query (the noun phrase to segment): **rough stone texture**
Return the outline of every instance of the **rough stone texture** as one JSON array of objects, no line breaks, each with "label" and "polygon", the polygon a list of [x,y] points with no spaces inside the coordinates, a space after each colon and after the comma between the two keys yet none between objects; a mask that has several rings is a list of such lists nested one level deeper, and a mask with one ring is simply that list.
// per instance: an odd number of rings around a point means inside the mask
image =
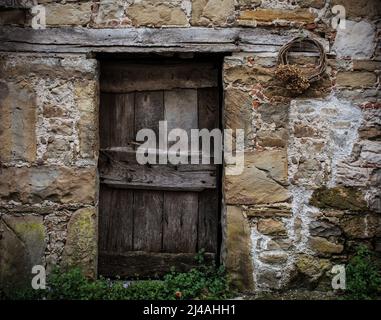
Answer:
[{"label": "rough stone texture", "polygon": [[72,168],[61,166],[39,166],[29,168],[25,167],[19,168],[1,168],[0,170],[2,177],[0,181],[0,201],[4,201],[11,200],[27,204],[30,203],[40,203],[44,201],[51,201],[66,204],[64,203],[95,204],[96,186],[96,172],[95,168]]},{"label": "rough stone texture", "polygon": [[264,219],[259,221],[257,225],[258,231],[262,233],[262,234],[271,235],[285,235],[286,233],[286,229],[284,225],[281,221],[273,219]]},{"label": "rough stone texture", "polygon": [[23,216],[2,215],[0,219],[0,288],[6,290],[14,290],[15,287],[28,287],[33,276],[32,271],[32,267],[36,265],[44,265],[44,252],[46,245],[45,241],[46,231],[44,227],[42,217],[29,215]]},{"label": "rough stone texture", "polygon": [[80,118],[77,127],[79,134],[79,144],[81,157],[85,158],[96,159],[98,154],[98,125],[97,127],[98,119],[98,104],[99,104],[97,92],[99,91],[98,85],[96,81],[83,82],[78,83],[75,89],[75,97],[78,107]]},{"label": "rough stone texture", "polygon": [[243,173],[239,175],[226,175],[224,182],[226,203],[231,204],[260,204],[284,202],[290,198],[286,187],[287,179],[287,168],[286,155],[285,151],[277,151],[252,152],[245,153],[245,167]]},{"label": "rough stone texture", "polygon": [[309,24],[314,22],[315,16],[313,13],[308,10],[304,9],[287,10],[273,9],[258,9],[254,10],[247,10],[240,12],[238,19],[239,24],[244,25],[265,25],[274,23],[279,22],[279,23],[283,22],[290,23],[290,22],[302,24]]},{"label": "rough stone texture", "polygon": [[377,228],[379,227],[380,219],[376,215],[368,214],[364,215],[358,214],[359,215],[345,217],[340,224],[346,236],[351,239],[355,238],[360,239],[365,239],[374,238],[377,234]]},{"label": "rough stone texture", "polygon": [[[243,129],[245,138],[245,145],[248,145],[250,143],[249,138],[252,133],[252,120],[251,103],[251,99],[249,93],[241,90],[232,88],[225,91],[225,108],[224,119],[226,128],[233,130],[233,138],[235,138],[236,129]],[[233,139],[233,148],[235,148],[235,139]]]},{"label": "rough stone texture", "polygon": [[[20,274],[20,285],[30,281],[31,265],[43,264],[50,273],[52,268],[61,264],[83,266],[87,275],[96,276],[96,207],[79,209],[97,203],[97,182],[96,169],[98,153],[98,98],[99,94],[97,61],[81,55],[54,55],[39,56],[31,54],[1,54],[0,59],[0,143],[0,213],[6,212],[2,219],[1,225],[4,230],[1,242],[0,266],[2,276],[12,281],[14,274],[8,270],[9,263],[15,264],[14,272]],[[21,226],[31,229],[26,238],[4,226],[8,220],[15,225],[14,231]]]},{"label": "rough stone texture", "polygon": [[243,291],[252,290],[253,286],[253,280],[252,276],[253,272],[252,260],[250,256],[250,229],[248,223],[243,215],[242,211],[239,207],[231,206],[227,206],[226,219],[226,237],[225,241],[226,245],[226,255],[225,262],[227,270],[230,274],[233,286],[237,289]]},{"label": "rough stone texture", "polygon": [[367,210],[367,204],[362,193],[358,190],[350,187],[337,187],[330,189],[322,188],[315,191],[312,196],[310,202],[313,206],[321,208],[330,208],[344,210],[358,211],[362,211]]},{"label": "rough stone texture", "polygon": [[311,236],[316,236],[328,238],[334,236],[340,236],[342,233],[339,227],[332,223],[324,221],[312,221],[310,224],[310,228],[309,228]]},{"label": "rough stone texture", "polygon": [[347,57],[358,58],[370,58],[374,51],[375,46],[374,42],[375,32],[373,25],[365,21],[356,22],[348,20],[346,20],[346,27],[344,30],[339,28],[335,40],[332,50],[336,53],[339,58]]},{"label": "rough stone texture", "polygon": [[287,252],[283,251],[268,251],[260,253],[259,258],[262,262],[270,264],[282,264],[286,262],[287,260]]},{"label": "rough stone texture", "polygon": [[341,72],[337,75],[336,82],[339,87],[349,87],[356,88],[371,87],[375,85],[377,81],[377,77],[375,73],[371,72],[367,72],[363,71],[364,72]]},{"label": "rough stone texture", "polygon": [[344,248],[343,245],[334,243],[327,240],[327,239],[320,237],[311,237],[309,243],[312,249],[317,252],[317,253],[322,255],[339,254],[343,251]]},{"label": "rough stone texture", "polygon": [[74,25],[80,25],[85,26],[90,23],[91,15],[91,8],[92,2],[89,1],[85,2],[73,3],[71,2],[63,4],[59,3],[53,3],[43,4],[46,9],[46,24],[51,26]]},{"label": "rough stone texture", "polygon": [[129,6],[127,10],[127,16],[132,22],[133,26],[154,26],[159,27],[164,25],[169,26],[184,26],[188,24],[187,18],[184,11],[178,6],[163,2],[159,1],[151,0],[147,0],[149,1],[136,2]]},{"label": "rough stone texture", "polygon": [[301,254],[297,259],[295,264],[298,272],[303,278],[302,282],[307,282],[308,287],[316,286],[319,281],[325,273],[331,269],[331,264],[329,260],[325,259],[321,259],[304,254]]},{"label": "rough stone texture", "polygon": [[331,2],[332,6],[341,5],[345,7],[346,11],[346,16],[349,18],[353,18],[366,17],[372,19],[376,18],[381,16],[381,8],[380,4],[378,0],[334,0]]},{"label": "rough stone texture", "polygon": [[378,70],[381,70],[381,61],[367,60],[361,60],[355,59],[357,60],[353,60],[353,69],[354,71],[363,70],[371,72],[374,72]]},{"label": "rough stone texture", "polygon": [[[237,288],[241,290],[285,290],[289,287],[330,290],[330,264],[345,263],[358,243],[366,243],[371,249],[381,253],[381,229],[380,225],[381,201],[380,191],[381,175],[381,97],[379,86],[381,53],[379,44],[381,32],[379,0],[349,0],[300,0],[296,1],[270,0],[143,0],[58,1],[42,0],[48,11],[48,27],[77,26],[89,28],[180,27],[202,26],[227,28],[240,25],[248,26],[243,37],[251,37],[250,27],[261,26],[274,32],[266,45],[255,45],[233,38],[249,52],[228,53],[224,60],[222,74],[224,94],[223,127],[245,130],[246,164],[242,176],[224,176],[224,203],[228,204],[227,214],[223,216],[225,262]],[[32,54],[0,53],[0,214],[8,220],[36,219],[44,232],[44,242],[35,241],[36,232],[25,241],[37,244],[44,253],[36,255],[49,270],[56,265],[81,265],[91,277],[96,273],[96,171],[98,152],[98,80],[97,60],[80,54]],[[302,95],[295,97],[274,77],[279,47],[300,33],[320,40],[330,52],[326,74]],[[0,10],[0,25],[29,25],[29,17],[24,10]],[[16,262],[29,268],[28,259],[20,239],[6,227],[3,234],[15,248],[11,250]],[[345,5],[347,12],[346,29],[332,30],[330,7],[336,4]],[[290,63],[294,63],[305,72],[313,68],[317,57],[296,51],[289,56]],[[208,39],[212,45],[216,39]],[[0,247],[4,247],[3,237]]]},{"label": "rough stone texture", "polygon": [[217,25],[222,26],[227,24],[233,20],[234,14],[234,0],[192,0],[192,8],[191,25],[196,26],[200,26]]},{"label": "rough stone texture", "polygon": [[34,162],[36,155],[36,120],[37,116],[36,109],[36,97],[32,87],[25,81],[16,84],[11,82],[0,81],[0,162],[4,162],[21,160]]},{"label": "rough stone texture", "polygon": [[80,267],[85,275],[91,277],[96,277],[97,267],[97,247],[96,243],[97,237],[96,213],[94,208],[84,208],[75,212],[68,223],[66,243],[64,249],[62,260],[62,266],[76,266]]},{"label": "rough stone texture", "polygon": [[124,0],[100,0],[98,4],[93,6],[93,10],[94,14],[92,24],[95,27],[117,27],[123,25],[131,25],[130,21],[125,15],[125,8],[127,4]]},{"label": "rough stone texture", "polygon": [[312,8],[319,9],[323,8],[326,2],[325,0],[300,0],[298,1],[297,1],[299,6],[303,8]]}]

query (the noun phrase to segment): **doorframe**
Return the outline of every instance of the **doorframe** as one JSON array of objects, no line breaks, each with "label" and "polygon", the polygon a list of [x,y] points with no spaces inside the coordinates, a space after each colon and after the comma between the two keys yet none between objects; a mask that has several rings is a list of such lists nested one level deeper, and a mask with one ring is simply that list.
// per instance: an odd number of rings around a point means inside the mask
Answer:
[{"label": "doorframe", "polygon": [[[111,60],[115,60],[125,61],[127,59],[135,60],[140,62],[155,57],[158,61],[167,59],[170,60],[175,59],[180,62],[182,59],[190,61],[209,61],[213,59],[218,59],[218,81],[219,103],[219,129],[223,131],[225,129],[224,116],[224,91],[223,72],[224,58],[231,55],[233,52],[199,52],[195,51],[189,52],[168,52],[161,54],[158,52],[150,51],[145,53],[122,52],[124,53],[99,53],[95,54],[99,69],[103,61]],[[226,236],[225,233],[227,219],[226,218],[226,209],[224,191],[224,156],[222,153],[222,164],[218,165],[218,176],[217,183],[219,188],[218,193],[218,211],[217,248],[215,261],[217,265],[224,265],[225,261]],[[99,252],[98,248],[99,242],[99,196],[100,190],[99,167],[99,162],[97,162],[97,201],[96,242],[96,277],[99,277],[98,269],[99,259]],[[98,87],[98,101],[100,101],[100,89],[101,73],[99,70]],[[98,114],[98,129],[99,129],[99,121],[100,105],[97,110]],[[100,141],[100,129],[98,131],[98,141]],[[98,155],[101,146],[98,142]]]}]

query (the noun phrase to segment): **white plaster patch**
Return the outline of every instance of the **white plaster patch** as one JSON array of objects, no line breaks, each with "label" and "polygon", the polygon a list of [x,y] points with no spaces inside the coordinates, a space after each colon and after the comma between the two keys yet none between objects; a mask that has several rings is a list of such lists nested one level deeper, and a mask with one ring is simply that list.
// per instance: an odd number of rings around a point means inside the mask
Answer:
[{"label": "white plaster patch", "polygon": [[[277,285],[273,289],[286,287],[291,279],[297,255],[301,253],[314,255],[308,244],[310,237],[309,226],[319,212],[318,208],[313,207],[309,203],[314,189],[320,186],[328,184],[333,187],[336,182],[336,165],[349,156],[358,137],[357,132],[362,120],[361,109],[347,102],[339,101],[334,95],[322,100],[295,100],[291,102],[289,118],[290,134],[288,149],[289,177],[291,184],[288,190],[292,196],[292,215],[290,219],[286,218],[282,219],[286,227],[287,232],[292,244],[289,249],[286,263],[280,268],[281,276]],[[265,236],[253,228],[251,238],[253,247],[254,278],[257,282],[259,272],[266,269],[274,272],[278,272],[277,267],[265,265],[259,260],[260,251],[267,250],[267,244],[271,241],[271,237]],[[306,137],[300,136],[296,137],[293,130],[295,125],[306,126]],[[300,165],[305,165],[305,171],[301,172]],[[264,289],[257,285],[256,290],[259,291]],[[315,167],[316,163],[322,167]],[[326,180],[320,178],[325,175]]]},{"label": "white plaster patch", "polygon": [[346,20],[346,29],[338,29],[334,44],[332,50],[336,53],[338,58],[348,57],[357,58],[364,58],[369,59],[373,55],[375,47],[374,38],[375,40],[375,29],[374,25],[368,22],[364,21],[357,22]]}]

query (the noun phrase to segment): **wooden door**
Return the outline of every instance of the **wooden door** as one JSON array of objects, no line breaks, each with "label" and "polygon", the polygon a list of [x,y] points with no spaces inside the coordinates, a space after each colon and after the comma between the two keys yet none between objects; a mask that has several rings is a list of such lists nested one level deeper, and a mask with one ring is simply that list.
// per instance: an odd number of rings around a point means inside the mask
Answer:
[{"label": "wooden door", "polygon": [[103,62],[101,72],[100,137],[101,150],[99,164],[100,184],[99,207],[99,274],[104,276],[139,277],[149,277],[166,273],[173,267],[180,271],[187,270],[196,264],[194,257],[201,249],[206,250],[205,258],[209,263],[216,259],[218,248],[219,216],[219,167],[215,165],[195,165],[189,164],[173,165],[169,164],[141,165],[137,163],[135,154],[138,144],[135,140],[136,134],[142,128],[152,129],[158,134],[160,120],[168,120],[168,131],[174,128],[190,129],[205,128],[210,129],[219,128],[218,64],[209,62],[138,63],[133,61]]}]

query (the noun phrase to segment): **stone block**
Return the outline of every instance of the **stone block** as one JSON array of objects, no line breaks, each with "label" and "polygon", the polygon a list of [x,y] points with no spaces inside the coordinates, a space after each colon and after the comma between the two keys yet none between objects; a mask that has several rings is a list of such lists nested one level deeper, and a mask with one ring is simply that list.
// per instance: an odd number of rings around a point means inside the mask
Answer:
[{"label": "stone block", "polygon": [[292,10],[274,9],[257,9],[253,10],[245,10],[240,12],[238,19],[238,23],[241,25],[265,25],[274,23],[279,21],[289,23],[310,24],[314,23],[315,18],[315,14],[307,9],[296,9]]},{"label": "stone block", "polygon": [[224,116],[225,128],[233,130],[233,150],[235,150],[235,134],[237,129],[244,129],[245,146],[250,143],[249,138],[252,133],[252,111],[251,98],[248,92],[243,91],[238,89],[228,89],[225,91],[224,112]]},{"label": "stone block", "polygon": [[342,232],[341,231],[339,227],[331,223],[324,221],[312,221],[309,225],[310,235],[314,236],[325,237],[327,238],[333,236],[340,236]]},{"label": "stone block", "polygon": [[44,253],[46,245],[45,241],[46,233],[42,217],[29,215],[23,216],[19,216],[3,215],[0,219],[0,286],[6,291],[13,291],[18,288],[29,288],[33,276],[32,271],[32,267],[36,265],[44,265]]},{"label": "stone block", "polygon": [[259,288],[267,290],[278,289],[280,289],[281,285],[280,281],[282,276],[282,272],[281,271],[267,268],[268,269],[263,269],[257,270],[257,274],[258,274],[256,278],[257,282],[256,286]]},{"label": "stone block", "polygon": [[0,162],[17,161],[19,160],[33,162],[36,157],[36,135],[35,131],[37,118],[36,96],[31,85],[23,81],[16,84],[11,82],[0,81]]},{"label": "stone block", "polygon": [[234,0],[192,0],[192,5],[191,26],[207,26],[211,25],[218,26],[224,26],[229,23],[233,22],[234,16]]},{"label": "stone block", "polygon": [[290,196],[286,188],[287,180],[287,158],[286,151],[282,150],[269,150],[260,152],[245,152],[245,167],[243,173],[239,175],[226,175],[224,180],[225,184],[225,191],[226,203],[231,204],[268,204],[280,202],[286,202]]},{"label": "stone block", "polygon": [[248,222],[244,216],[241,208],[234,206],[227,206],[226,213],[226,237],[225,241],[226,251],[225,264],[227,271],[231,278],[233,287],[241,291],[249,291],[253,289],[253,268],[251,254],[250,256],[251,249],[250,228]]},{"label": "stone block", "polygon": [[46,24],[52,26],[74,25],[75,26],[85,26],[90,23],[92,11],[91,7],[92,5],[92,1],[82,2],[83,1],[75,3],[71,2],[61,3],[48,3],[43,5],[46,9]]},{"label": "stone block", "polygon": [[344,210],[356,211],[360,211],[367,210],[367,202],[365,201],[363,193],[359,190],[355,188],[351,187],[336,187],[329,189],[323,187],[314,191],[310,200],[310,204],[316,207],[321,208],[328,208]]},{"label": "stone block", "polygon": [[353,70],[356,71],[366,71],[373,72],[376,70],[381,70],[381,61],[369,60],[353,60]]},{"label": "stone block", "polygon": [[347,87],[356,88],[371,87],[375,85],[377,81],[377,77],[375,73],[371,72],[363,71],[361,72],[340,72],[337,74],[336,83],[338,87]]},{"label": "stone block", "polygon": [[99,103],[98,99],[99,93],[99,88],[96,81],[83,81],[79,83],[76,83],[75,94],[76,103],[80,114],[79,122],[77,123],[79,135],[80,151],[81,157],[94,159],[98,153],[98,107]]},{"label": "stone block", "polygon": [[272,236],[276,235],[280,236],[281,235],[286,235],[287,231],[283,222],[279,220],[273,219],[262,219],[258,221],[257,226],[258,231],[263,234],[268,235],[272,235]]},{"label": "stone block", "polygon": [[83,208],[74,212],[68,224],[67,235],[66,241],[62,258],[62,265],[66,267],[79,267],[86,276],[94,278],[97,272],[97,237],[96,216],[96,212],[95,208]]},{"label": "stone block", "polygon": [[289,206],[280,205],[276,206],[272,206],[259,206],[251,207],[246,210],[246,215],[249,217],[290,217],[292,214],[291,207]]},{"label": "stone block", "polygon": [[311,237],[309,240],[309,244],[312,250],[313,250],[319,254],[325,256],[327,255],[338,254],[342,253],[344,249],[343,245],[334,243],[324,238],[320,237]]},{"label": "stone block", "polygon": [[282,264],[286,262],[287,262],[288,254],[286,253],[288,252],[276,250],[278,251],[269,251],[261,252],[259,255],[259,259],[264,263],[274,265]]},{"label": "stone block", "polygon": [[256,134],[256,141],[259,146],[266,147],[279,147],[279,148],[288,146],[287,145],[288,139],[288,130],[284,128],[277,128],[279,129],[269,130],[270,129],[259,130]]},{"label": "stone block", "polygon": [[159,27],[164,25],[167,26],[186,26],[188,23],[185,13],[180,6],[163,2],[152,0],[147,0],[149,1],[136,2],[129,6],[126,12],[128,17],[131,21],[134,26],[152,26]]},{"label": "stone block", "polygon": [[92,204],[95,202],[96,186],[96,168],[76,168],[53,166],[41,166],[28,168],[24,167],[20,168],[2,168],[0,172],[2,177],[0,181],[0,200],[12,200],[27,204],[35,203],[39,203],[47,200],[64,204],[73,204],[77,203],[86,204]]},{"label": "stone block", "polygon": [[330,270],[331,266],[330,261],[326,259],[322,259],[308,255],[304,254],[298,256],[295,263],[298,273],[302,275],[304,279],[303,279],[309,287],[315,286],[322,277],[324,273]]},{"label": "stone block", "polygon": [[342,219],[340,224],[347,238],[354,239],[367,239],[375,237],[377,234],[377,228],[379,224],[379,219],[376,215],[370,214],[360,215],[348,216]]}]

